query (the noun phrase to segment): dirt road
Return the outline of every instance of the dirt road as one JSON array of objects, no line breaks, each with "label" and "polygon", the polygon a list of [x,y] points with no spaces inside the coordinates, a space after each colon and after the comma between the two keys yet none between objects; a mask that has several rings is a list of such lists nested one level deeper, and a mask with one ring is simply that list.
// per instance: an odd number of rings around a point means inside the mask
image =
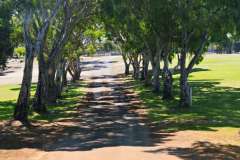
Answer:
[{"label": "dirt road", "polygon": [[79,117],[74,122],[78,126],[74,132],[63,137],[56,142],[47,147],[47,150],[53,151],[43,156],[40,160],[50,159],[48,160],[59,159],[75,159],[98,160],[124,160],[129,159],[134,160],[157,159],[160,157],[153,154],[145,152],[144,151],[155,146],[151,137],[151,133],[143,118],[136,113],[134,109],[138,108],[139,102],[136,95],[128,91],[129,87],[125,84],[124,79],[118,74],[122,73],[122,64],[119,57],[106,57],[104,58],[85,59],[84,65],[85,64],[83,76],[88,85],[87,92],[88,90],[87,99],[79,108]]}]

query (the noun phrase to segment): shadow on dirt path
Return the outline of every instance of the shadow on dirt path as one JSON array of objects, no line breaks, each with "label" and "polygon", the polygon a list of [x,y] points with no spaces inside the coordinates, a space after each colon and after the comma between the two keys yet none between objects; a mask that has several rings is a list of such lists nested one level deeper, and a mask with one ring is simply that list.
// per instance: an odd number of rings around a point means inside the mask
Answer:
[{"label": "shadow on dirt path", "polygon": [[27,128],[23,126],[19,127],[6,126],[1,129],[0,140],[4,143],[0,143],[0,149],[14,149],[31,148],[46,151],[86,151],[98,148],[121,146],[152,147],[162,142],[172,134],[165,133],[155,133],[149,128],[144,114],[145,110],[137,95],[131,92],[131,84],[126,82],[125,77],[117,72],[112,65],[116,65],[117,61],[107,60],[86,61],[84,68],[90,67],[91,70],[86,70],[90,73],[84,75],[84,83],[86,83],[88,87],[86,88],[87,94],[85,98],[79,101],[78,107],[69,109],[69,115],[70,113],[74,116],[51,122],[53,123],[41,122],[33,122],[34,126],[30,128]]},{"label": "shadow on dirt path", "polygon": [[[56,142],[48,147],[47,150],[62,151],[69,151],[90,150],[94,148],[110,147],[115,146],[152,146],[163,141],[164,137],[169,135],[160,135],[161,137],[156,138],[157,135],[152,134],[147,125],[144,116],[140,116],[136,111],[141,110],[141,106],[137,96],[129,91],[129,86],[120,75],[117,76],[105,76],[93,77],[89,82],[89,91],[83,103],[78,107],[79,115],[73,119],[69,120],[70,122],[74,122],[75,127],[71,128],[72,133],[62,137]],[[158,138],[158,142],[154,141]]]}]

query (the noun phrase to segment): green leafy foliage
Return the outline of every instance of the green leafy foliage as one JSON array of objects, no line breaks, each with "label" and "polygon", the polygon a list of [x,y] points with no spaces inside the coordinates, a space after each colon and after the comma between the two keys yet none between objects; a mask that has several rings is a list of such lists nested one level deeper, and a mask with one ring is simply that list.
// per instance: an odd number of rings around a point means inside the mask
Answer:
[{"label": "green leafy foliage", "polygon": [[7,58],[11,56],[12,56],[13,50],[13,46],[11,41],[10,36],[12,32],[12,25],[10,19],[11,21],[12,11],[12,6],[11,1],[5,0],[1,1],[0,2],[0,68],[4,69],[6,65]]},{"label": "green leafy foliage", "polygon": [[25,47],[18,47],[14,49],[14,53],[19,57],[23,57],[24,56],[26,52]]}]

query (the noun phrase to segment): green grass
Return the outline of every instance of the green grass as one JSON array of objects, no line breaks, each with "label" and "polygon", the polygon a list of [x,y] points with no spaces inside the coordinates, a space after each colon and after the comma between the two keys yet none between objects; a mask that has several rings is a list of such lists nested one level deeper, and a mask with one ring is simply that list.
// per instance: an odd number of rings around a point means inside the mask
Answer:
[{"label": "green grass", "polygon": [[[83,93],[82,88],[85,84],[80,84],[82,85],[76,84],[71,84],[63,94],[61,99],[59,100],[58,101],[56,105],[49,106],[48,108],[51,113],[50,114],[42,115],[35,113],[30,110],[30,114],[29,116],[30,120],[36,120],[51,121],[58,120],[62,118],[65,118],[72,117],[74,112],[74,109],[80,100],[84,95],[84,91]],[[20,87],[19,85],[0,85],[0,121],[3,120],[8,120],[12,118],[13,111],[15,104],[16,106],[16,101],[19,93]],[[34,84],[33,83],[31,90],[32,98],[34,94],[34,93],[36,89],[36,85]]]},{"label": "green grass", "polygon": [[[19,93],[20,85],[0,85],[0,116],[0,120],[6,120],[12,118],[14,106],[16,105],[16,101]],[[31,90],[31,94],[33,95],[37,85],[33,84]]]},{"label": "green grass", "polygon": [[161,124],[162,128],[166,130],[176,131],[183,130],[211,130],[213,131],[223,127],[240,128],[240,59],[240,55],[207,55],[204,60],[200,65],[196,66],[194,72],[190,76],[190,84],[193,90],[193,107],[182,109],[178,108],[179,91],[178,80],[179,75],[174,75],[174,91],[175,99],[169,102],[164,101],[161,99],[161,95],[157,95],[151,92],[151,88],[145,87],[139,82],[134,82],[135,86],[135,91],[139,93],[140,97],[149,109],[148,115],[153,122]]}]

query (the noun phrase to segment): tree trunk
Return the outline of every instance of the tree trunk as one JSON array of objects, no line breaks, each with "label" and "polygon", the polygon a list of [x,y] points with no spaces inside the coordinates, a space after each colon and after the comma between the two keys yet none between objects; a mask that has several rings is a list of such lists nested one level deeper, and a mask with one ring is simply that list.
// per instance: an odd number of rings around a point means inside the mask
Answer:
[{"label": "tree trunk", "polygon": [[140,72],[140,66],[141,60],[139,60],[139,56],[140,55],[137,54],[133,55],[132,63],[133,69],[133,78],[135,79],[139,79],[141,77]]},{"label": "tree trunk", "polygon": [[140,68],[137,64],[133,64],[133,78],[135,79],[139,79],[140,75]]},{"label": "tree trunk", "polygon": [[141,79],[143,80],[145,85],[149,85],[150,83],[149,68],[149,59],[148,55],[144,54],[143,58],[143,62],[142,75]]},{"label": "tree trunk", "polygon": [[141,72],[140,70],[141,74],[140,80],[143,81],[144,81],[146,77],[145,76],[144,71],[145,63],[144,65],[145,61],[144,63],[145,60],[143,59],[142,63],[142,67],[141,70],[142,68]]},{"label": "tree trunk", "polygon": [[173,81],[172,74],[169,68],[168,55],[168,54],[164,57],[164,61],[163,76],[163,82],[164,80],[163,84],[164,82],[163,87],[163,99],[168,100],[173,99],[172,89],[172,85]]},{"label": "tree trunk", "polygon": [[39,57],[39,71],[37,87],[35,94],[35,98],[33,103],[33,107],[32,105],[34,111],[38,113],[40,113],[42,114],[47,112],[47,109],[46,104],[47,106],[46,97],[46,91],[47,93],[46,89],[47,85],[45,72],[46,68],[45,69],[46,65],[42,62],[42,59],[41,61]]},{"label": "tree trunk", "polygon": [[34,56],[33,49],[27,49],[27,54],[26,54],[24,70],[23,78],[20,91],[17,102],[17,104],[14,110],[14,119],[23,122],[28,122],[29,101],[30,97],[30,91],[31,87],[32,75],[33,66]]},{"label": "tree trunk", "polygon": [[65,62],[66,61],[62,60],[61,61],[57,68],[56,79],[55,81],[56,85],[57,96],[58,98],[62,96],[61,95],[64,85],[63,87],[63,77],[65,66]]},{"label": "tree trunk", "polygon": [[153,90],[154,92],[159,93],[160,91],[160,76],[159,78],[160,74],[160,55],[157,54],[154,59],[154,62],[152,62],[153,68]]},{"label": "tree trunk", "polygon": [[191,105],[191,89],[187,81],[187,75],[185,73],[181,73],[180,82],[180,107],[190,107]]},{"label": "tree trunk", "polygon": [[39,75],[38,83],[36,92],[35,93],[35,97],[34,101],[33,106],[32,105],[34,111],[38,113],[45,114],[43,113],[47,113],[47,109],[46,104],[47,106],[45,95],[45,93],[44,93],[46,89],[45,90],[46,85],[45,87],[43,80],[44,82],[44,78],[42,78],[42,75]]},{"label": "tree trunk", "polygon": [[47,83],[47,87],[46,92],[47,90],[46,96],[47,104],[55,104],[58,96],[57,95],[57,87],[55,82],[56,72],[56,68],[55,63],[57,64],[58,62],[54,62],[47,65],[49,66],[47,70],[47,75],[46,79]]},{"label": "tree trunk", "polygon": [[180,57],[178,53],[177,56],[177,63],[175,67],[173,68],[173,72],[178,71],[180,68]]},{"label": "tree trunk", "polygon": [[162,52],[162,49],[160,45],[161,44],[160,42],[160,38],[158,37],[156,37],[156,51],[155,56],[152,57],[153,63],[152,61],[153,69],[153,91],[157,93],[161,92],[160,91],[160,60]]},{"label": "tree trunk", "polygon": [[55,65],[56,62],[48,61],[45,60],[43,53],[40,53],[38,58],[39,62],[39,73],[37,89],[35,95],[35,100],[33,104],[33,108],[36,112],[44,114],[45,113],[47,113],[47,105],[50,104],[55,103],[57,98],[56,92],[55,79],[55,74],[56,70]]},{"label": "tree trunk", "polygon": [[81,74],[81,70],[82,72],[80,64],[80,60],[79,58],[75,60],[72,60],[69,65],[68,70],[70,74],[72,77],[72,81],[74,82],[78,80],[80,80]]},{"label": "tree trunk", "polygon": [[125,74],[126,76],[130,74],[130,64],[131,63],[127,62],[127,56],[126,55],[122,53],[122,57],[124,62],[125,68]]},{"label": "tree trunk", "polygon": [[181,53],[180,60],[180,74],[181,72],[180,77],[180,107],[190,107],[191,105],[191,91],[190,87],[188,83],[188,74],[186,68],[186,53],[185,51]]},{"label": "tree trunk", "polygon": [[160,68],[159,64],[160,62],[156,63],[154,63],[153,70],[153,91],[155,92],[159,92],[160,90],[160,76],[159,78],[160,74]]},{"label": "tree trunk", "polygon": [[62,84],[63,82],[62,86],[67,86],[67,74],[68,64],[66,61],[64,64],[63,70],[64,68],[62,78]]},{"label": "tree trunk", "polygon": [[126,63],[124,63],[125,65],[125,74],[126,76],[130,74],[130,64]]},{"label": "tree trunk", "polygon": [[132,63],[133,72],[132,77],[135,79],[137,79],[136,76],[137,78],[136,73],[136,68],[134,64]]}]

